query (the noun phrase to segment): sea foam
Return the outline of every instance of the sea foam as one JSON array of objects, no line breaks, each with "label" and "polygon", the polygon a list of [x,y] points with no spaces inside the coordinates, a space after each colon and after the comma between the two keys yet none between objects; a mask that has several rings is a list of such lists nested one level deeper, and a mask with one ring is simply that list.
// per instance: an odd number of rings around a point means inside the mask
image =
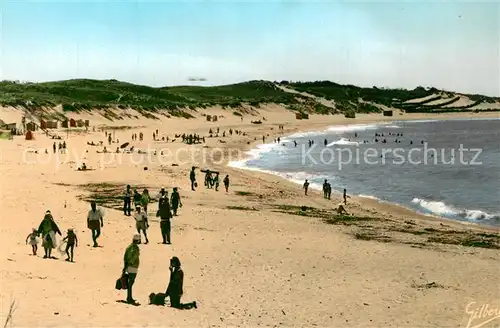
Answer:
[{"label": "sea foam", "polygon": [[425,212],[445,217],[454,218],[461,218],[470,221],[493,220],[500,221],[500,214],[492,214],[479,210],[463,209],[459,209],[440,201],[432,201],[419,198],[413,198],[412,203],[417,205]]}]

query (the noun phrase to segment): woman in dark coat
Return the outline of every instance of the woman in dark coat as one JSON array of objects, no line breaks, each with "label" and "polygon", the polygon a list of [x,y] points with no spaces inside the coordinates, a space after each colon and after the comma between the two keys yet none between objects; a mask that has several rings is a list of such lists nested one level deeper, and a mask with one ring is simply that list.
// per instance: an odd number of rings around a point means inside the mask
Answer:
[{"label": "woman in dark coat", "polygon": [[57,233],[62,236],[62,235],[49,209],[45,214],[44,218],[40,224],[38,229],[38,233],[41,234],[43,242],[42,242],[45,252],[44,258],[51,258],[52,249],[56,247],[55,234]]},{"label": "woman in dark coat", "polygon": [[176,257],[172,257],[170,261],[170,265],[169,270],[171,271],[169,284],[167,288],[166,295],[170,297],[170,301],[171,307],[179,309],[186,309],[197,308],[197,305],[195,301],[190,303],[182,304],[180,300],[183,293],[183,282],[184,274],[181,268],[180,260]]}]

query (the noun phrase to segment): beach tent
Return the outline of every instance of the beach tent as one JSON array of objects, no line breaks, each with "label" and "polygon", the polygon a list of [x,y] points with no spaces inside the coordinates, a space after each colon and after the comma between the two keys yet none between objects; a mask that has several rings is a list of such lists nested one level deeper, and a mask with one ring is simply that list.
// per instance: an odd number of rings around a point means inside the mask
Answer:
[{"label": "beach tent", "polygon": [[68,128],[69,124],[68,120],[66,120],[62,122],[62,127],[64,128]]},{"label": "beach tent", "polygon": [[212,120],[212,116],[211,115],[207,115],[206,118],[207,121],[211,121]]},{"label": "beach tent", "polygon": [[76,127],[76,121],[74,119],[70,119],[69,124],[70,122],[70,127]]},{"label": "beach tent", "polygon": [[391,116],[389,117],[393,116],[393,111],[391,110],[384,110],[383,112],[383,116]]},{"label": "beach tent", "polygon": [[89,120],[85,120],[84,125],[86,126],[84,127],[89,127],[90,123],[90,121]]},{"label": "beach tent", "polygon": [[46,127],[52,129],[57,129],[58,127],[58,121],[47,121],[46,123]]},{"label": "beach tent", "polygon": [[217,115],[213,115],[212,117],[212,121],[215,122],[217,122],[218,118]]},{"label": "beach tent", "polygon": [[30,131],[28,130],[25,135],[25,140],[33,140],[34,138],[33,139],[33,135],[32,131]]},{"label": "beach tent", "polygon": [[41,129],[43,130],[47,129],[47,122],[45,120],[41,120],[40,123]]}]

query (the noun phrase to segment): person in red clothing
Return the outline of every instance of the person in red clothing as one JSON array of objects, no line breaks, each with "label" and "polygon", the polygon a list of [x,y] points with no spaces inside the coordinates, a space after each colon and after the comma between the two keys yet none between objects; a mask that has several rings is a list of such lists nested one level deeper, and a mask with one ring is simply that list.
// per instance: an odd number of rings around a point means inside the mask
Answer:
[{"label": "person in red clothing", "polygon": [[179,309],[186,309],[197,308],[197,305],[195,301],[190,303],[182,304],[180,300],[183,293],[183,282],[184,274],[181,268],[181,264],[179,258],[174,256],[170,261],[170,265],[169,270],[171,271],[169,284],[167,288],[166,295],[170,297],[170,301],[171,307]]}]

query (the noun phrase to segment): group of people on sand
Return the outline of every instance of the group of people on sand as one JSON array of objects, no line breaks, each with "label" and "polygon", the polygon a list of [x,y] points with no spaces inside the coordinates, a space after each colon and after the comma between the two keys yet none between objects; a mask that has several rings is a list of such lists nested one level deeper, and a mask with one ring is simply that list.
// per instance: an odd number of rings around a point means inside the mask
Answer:
[{"label": "group of people on sand", "polygon": [[200,135],[196,134],[192,134],[186,135],[188,134],[182,134],[181,137],[182,138],[182,142],[190,145],[193,144],[198,144],[203,142],[204,144],[205,140],[205,137],[201,137]]},{"label": "group of people on sand", "polygon": [[53,144],[53,154],[54,152],[55,154],[57,149],[59,153],[65,153],[66,151],[66,142],[64,141],[61,143],[60,141],[57,145],[55,141]]},{"label": "group of people on sand", "polygon": [[[202,170],[205,174],[204,184],[207,189],[215,189],[215,191],[218,191],[219,183],[219,172],[208,170]],[[191,185],[191,191],[195,191],[197,186],[196,173],[196,167],[193,166],[190,172],[189,177]],[[226,192],[230,191],[229,190],[230,180],[228,173],[223,180],[224,187]]]},{"label": "group of people on sand", "polygon": [[[184,276],[179,258],[174,256],[170,261],[170,280],[165,293],[149,294],[150,304],[165,305],[165,299],[169,296],[171,307],[182,309],[198,308],[196,302],[193,302],[184,304],[180,302],[183,292],[183,282]],[[63,236],[50,210],[47,210],[38,228],[34,228],[31,233],[27,236],[26,241],[32,248],[33,256],[37,255],[39,241],[37,237],[41,236],[43,246],[45,253],[43,259],[54,258],[51,251],[57,247],[56,234]],[[127,298],[126,302],[130,304],[139,305],[133,298],[133,286],[137,276],[140,260],[140,250],[138,245],[141,244],[141,235],[138,233],[133,236],[132,243],[126,248],[123,260],[122,278],[126,279]],[[87,216],[87,227],[91,230],[93,243],[93,247],[98,247],[97,240],[100,236],[103,225],[103,213],[92,200],[90,210]],[[169,204],[172,203],[174,209],[178,205],[183,205],[180,201],[180,197],[175,195],[175,190],[169,202],[166,191],[162,187],[161,195],[159,202],[159,211],[162,221],[171,219],[170,218],[177,213],[171,213]],[[65,253],[68,255],[66,261],[70,262],[74,262],[74,248],[78,246],[78,239],[73,229],[71,227],[62,241],[66,243]],[[147,223],[147,217],[139,205],[135,214],[137,222],[137,228],[140,232],[144,226],[141,222]],[[162,224],[162,234],[165,227]],[[143,218],[138,220],[139,216]],[[146,243],[148,242],[146,234]]]},{"label": "group of people on sand", "polygon": [[[343,192],[343,204],[339,204],[336,210],[337,210],[338,214],[344,214],[348,215],[347,211],[343,205],[348,205],[347,204],[347,199],[352,197],[347,195],[347,191],[344,187]],[[331,198],[331,194],[332,190],[331,185],[326,178],[323,184],[323,197],[326,199],[330,200]],[[305,196],[309,195],[308,194],[308,189],[310,184],[308,180],[309,179],[305,179],[303,186]]]},{"label": "group of people on sand", "polygon": [[[131,216],[132,209],[131,206],[133,200],[135,208],[134,218],[136,222],[136,229],[140,239],[144,234],[145,240],[145,244],[149,243],[147,232],[149,227],[148,214],[148,207],[152,200],[152,198],[149,193],[148,189],[144,189],[141,195],[136,188],[132,191],[131,186],[127,185],[123,198],[124,202],[123,211],[125,216]],[[177,216],[178,210],[182,205],[181,197],[177,187],[174,188],[170,197],[164,187],[162,187],[158,195],[158,209],[155,216],[160,217],[160,229],[163,241],[163,244],[171,244],[171,218]]]},{"label": "group of people on sand", "polygon": [[[165,300],[168,296],[170,299],[170,306],[179,309],[186,309],[197,308],[197,305],[195,301],[186,304],[181,303],[181,298],[183,294],[183,289],[184,273],[181,268],[181,263],[178,257],[175,256],[170,259],[170,264],[169,268],[170,274],[170,279],[165,293],[151,293],[149,296],[149,303],[156,305],[165,305]],[[126,302],[135,305],[140,305],[133,297],[133,286],[135,283],[137,277],[140,261],[140,250],[139,246],[140,242],[140,235],[137,234],[133,236],[132,243],[126,248],[123,260],[123,264],[122,275],[117,284],[117,289],[123,289],[121,285],[125,284],[127,291],[127,297]]]},{"label": "group of people on sand", "polygon": [[143,141],[144,136],[142,132],[138,133],[140,134],[134,133],[133,133],[131,137],[132,141],[137,141],[138,137],[139,139],[139,141]]},{"label": "group of people on sand", "polygon": [[[211,127],[208,132],[210,138],[215,137],[219,137],[220,132],[220,128],[218,126],[217,128],[214,132]],[[245,132],[235,129],[234,131],[231,127],[228,131],[229,136],[232,136],[233,134],[233,133],[237,135],[241,135],[245,136],[246,134]],[[226,137],[227,136],[226,131],[222,131],[222,137]]]},{"label": "group of people on sand", "polygon": [[[62,235],[61,231],[56,223],[50,210],[47,210],[38,228],[39,229],[33,228],[31,233],[26,237],[26,243],[32,246],[32,253],[35,257],[37,254],[39,241],[37,237],[41,236],[42,242],[42,246],[44,249],[44,259],[50,258],[51,259],[56,259],[52,255],[52,250],[57,247],[56,234]],[[66,244],[65,252],[67,256],[66,261],[74,262],[74,248],[78,246],[78,239],[73,229],[69,228],[66,235],[63,240]]]},{"label": "group of people on sand", "polygon": [[[121,279],[125,280],[127,292],[127,298],[126,302],[130,304],[139,305],[133,297],[133,286],[136,280],[140,261],[140,252],[139,245],[142,244],[142,235],[144,235],[145,241],[144,245],[149,243],[147,232],[149,227],[148,216],[148,205],[151,201],[148,190],[144,189],[141,196],[135,188],[132,194],[130,185],[127,185],[124,198],[124,215],[130,215],[130,204],[133,198],[136,209],[134,216],[137,232],[133,237],[132,242],[125,251],[124,258],[124,262]],[[165,293],[150,293],[149,298],[150,304],[161,305],[165,305],[165,299],[169,296],[171,307],[182,309],[198,308],[196,302],[183,304],[180,300],[183,293],[183,280],[184,276],[179,258],[173,256],[170,261],[170,279],[169,284]],[[155,215],[160,218],[160,229],[163,241],[162,244],[171,244],[171,219],[177,215],[178,208],[182,206],[181,198],[177,187],[174,187],[170,199],[165,188],[161,188],[158,199],[158,209]]]}]

